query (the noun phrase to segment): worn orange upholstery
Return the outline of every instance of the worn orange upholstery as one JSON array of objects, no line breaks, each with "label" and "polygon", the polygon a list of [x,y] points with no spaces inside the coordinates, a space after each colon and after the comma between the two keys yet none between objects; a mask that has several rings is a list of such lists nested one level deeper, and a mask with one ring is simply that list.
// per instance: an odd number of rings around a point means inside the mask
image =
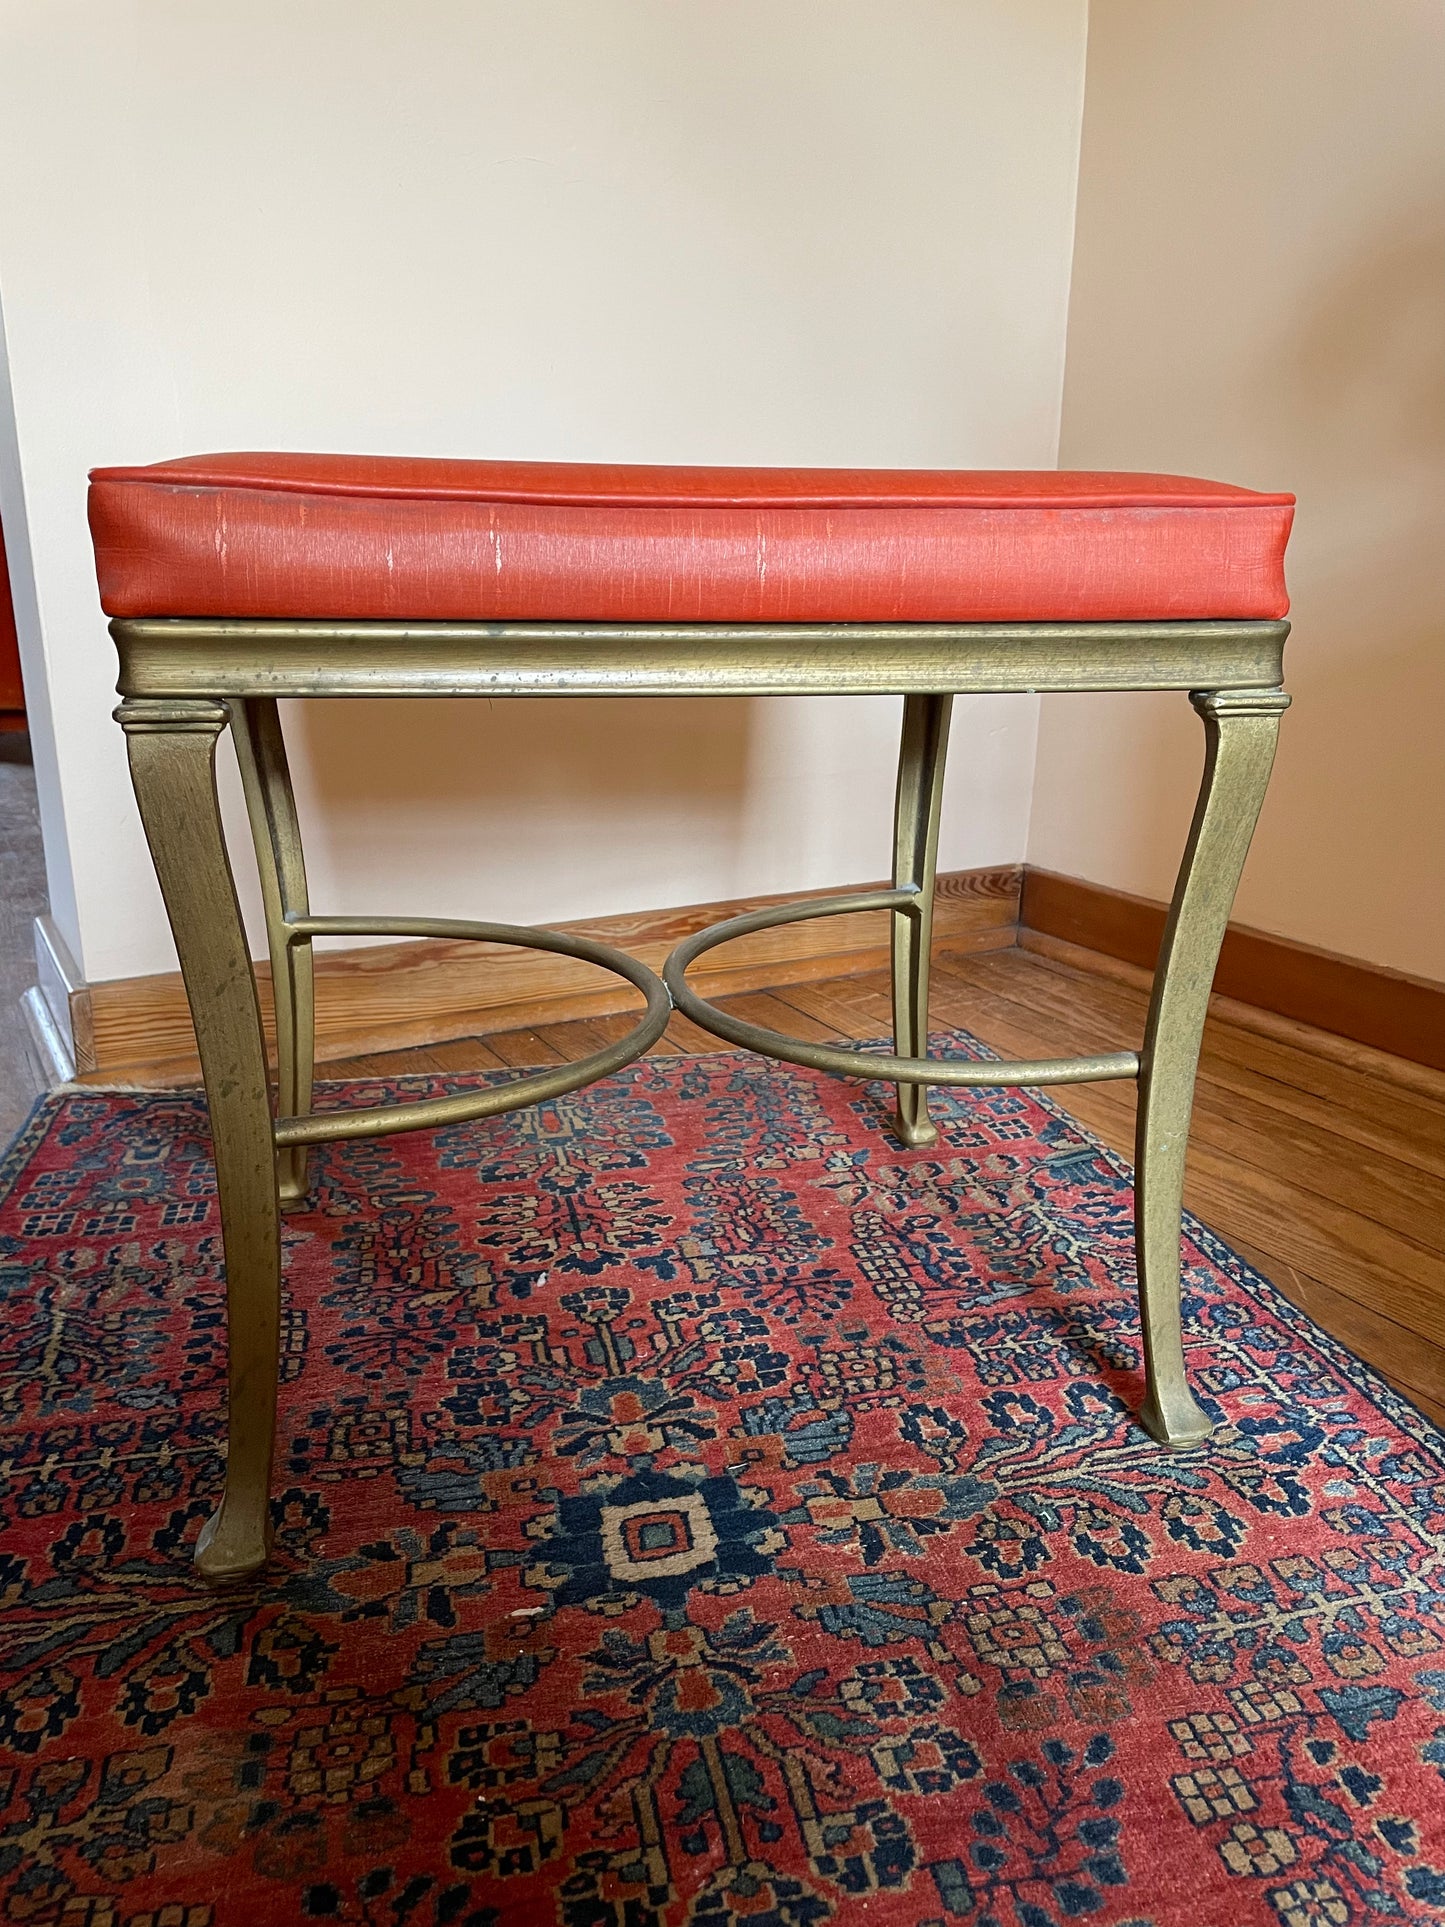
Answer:
[{"label": "worn orange upholstery", "polygon": [[903,622],[1278,618],[1288,609],[1282,566],[1294,498],[1168,475],[1061,472],[724,469],[237,453],[94,471],[89,507],[103,607],[112,615],[390,620],[587,620],[621,622]]}]

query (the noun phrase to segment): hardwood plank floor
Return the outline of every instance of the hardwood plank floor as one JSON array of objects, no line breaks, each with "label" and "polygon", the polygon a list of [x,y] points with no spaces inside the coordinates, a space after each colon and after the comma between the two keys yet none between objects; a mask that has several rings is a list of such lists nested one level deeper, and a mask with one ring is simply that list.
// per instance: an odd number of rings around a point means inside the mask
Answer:
[{"label": "hardwood plank floor", "polygon": [[[1357,1050],[1344,1062],[1323,1037],[1315,1050],[1303,1026],[1289,1042],[1215,1014],[1205,1036],[1186,1189],[1188,1207],[1273,1280],[1286,1295],[1445,1426],[1445,1074],[1402,1074],[1386,1056]],[[933,1022],[961,1025],[1008,1056],[1137,1047],[1143,1031],[1146,998],[1141,987],[1023,948],[935,958]],[[631,1017],[609,1015],[327,1064],[325,1075],[339,1077],[553,1063],[596,1050],[631,1026]],[[886,971],[757,990],[726,1000],[725,1007],[750,1021],[818,1041],[887,1035],[892,1018]],[[1135,1094],[1132,1083],[1063,1087],[1054,1093],[1065,1108],[1113,1149],[1132,1158]],[[692,1054],[726,1048],[685,1018],[675,1017],[656,1052]]]}]

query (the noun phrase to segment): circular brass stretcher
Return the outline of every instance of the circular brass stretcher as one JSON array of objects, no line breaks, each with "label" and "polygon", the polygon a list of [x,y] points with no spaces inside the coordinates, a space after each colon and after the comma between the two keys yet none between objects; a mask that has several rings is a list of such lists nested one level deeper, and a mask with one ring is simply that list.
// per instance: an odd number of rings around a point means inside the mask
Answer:
[{"label": "circular brass stretcher", "polygon": [[585,1057],[476,1089],[433,1098],[275,1118],[273,1135],[277,1150],[460,1124],[547,1102],[613,1074],[642,1056],[662,1036],[674,1008],[735,1047],[831,1074],[917,1085],[981,1087],[1034,1086],[1137,1077],[1140,1059],[1131,1051],[1067,1058],[1010,1061],[917,1057],[813,1043],[730,1016],[690,987],[685,972],[700,956],[735,939],[781,924],[870,910],[919,916],[925,899],[916,887],[844,895],[773,906],[712,925],[680,943],[667,958],[662,977],[626,952],[585,938],[540,927],[455,919],[294,915],[284,918],[280,934],[287,947],[323,937],[386,936],[485,942],[564,955],[592,964],[630,982],[645,997],[645,1010],[626,1035]]},{"label": "circular brass stretcher", "polygon": [[591,963],[632,983],[646,998],[646,1008],[638,1023],[619,1040],[588,1056],[476,1090],[391,1105],[356,1107],[317,1114],[277,1117],[272,1131],[277,1149],[452,1125],[546,1102],[614,1073],[645,1053],[662,1034],[672,1013],[668,993],[657,973],[624,952],[588,939],[538,927],[449,919],[321,917],[307,915],[285,919],[287,946],[326,936],[380,935],[487,942],[560,954]]},{"label": "circular brass stretcher", "polygon": [[720,1010],[687,985],[685,971],[699,956],[725,943],[763,929],[798,921],[882,908],[914,917],[922,913],[923,892],[913,887],[845,895],[774,906],[713,925],[678,944],[666,961],[663,975],[673,1006],[710,1032],[746,1050],[833,1074],[931,1086],[1034,1086],[1137,1077],[1140,1059],[1131,1050],[1086,1057],[1035,1060],[951,1059],[903,1056],[814,1043],[744,1021]]}]

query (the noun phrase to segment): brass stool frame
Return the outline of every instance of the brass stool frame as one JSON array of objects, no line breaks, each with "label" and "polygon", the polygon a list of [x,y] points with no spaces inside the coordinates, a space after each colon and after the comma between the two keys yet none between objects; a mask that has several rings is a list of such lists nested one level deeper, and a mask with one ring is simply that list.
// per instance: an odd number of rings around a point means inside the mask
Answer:
[{"label": "brass stool frame", "polygon": [[[896,1082],[899,1136],[911,1146],[929,1143],[928,1085],[1035,1085],[1132,1077],[1140,1082],[1136,1159],[1136,1243],[1147,1383],[1139,1422],[1166,1447],[1196,1445],[1212,1428],[1186,1385],[1180,1322],[1180,1222],[1185,1154],[1199,1047],[1218,951],[1271,770],[1281,712],[1284,622],[758,625],[475,624],[158,619],[113,621],[130,766],[193,1014],[212,1125],[226,1267],[229,1344],[229,1442],[224,1497],[197,1542],[196,1565],[214,1583],[241,1578],[266,1563],[279,1353],[281,1208],[304,1201],[309,1144],[462,1122],[543,1101],[622,1068],[658,1039],[674,1003],[714,1033],[742,1047],[835,1073]],[[769,695],[892,693],[904,696],[892,889],[783,906],[728,921],[679,945],[659,978],[623,953],[554,932],[456,920],[312,916],[276,698],[326,695]],[[1162,943],[1142,1051],[1016,1063],[927,1058],[927,995],[936,849],[949,714],[954,693],[1186,690],[1205,725],[1204,775]],[[312,1114],[313,939],[356,934],[439,936],[528,945],[584,958],[623,975],[644,993],[647,1009],[629,1036],[585,1059],[476,1091],[407,1104]],[[736,1020],[702,1000],[684,981],[687,964],[717,943],[773,924],[871,907],[892,911],[895,1056],[810,1044]],[[217,738],[229,725],[238,754],[263,891],[276,1008],[278,1061],[274,1109],[255,983],[220,818],[213,770]]]}]

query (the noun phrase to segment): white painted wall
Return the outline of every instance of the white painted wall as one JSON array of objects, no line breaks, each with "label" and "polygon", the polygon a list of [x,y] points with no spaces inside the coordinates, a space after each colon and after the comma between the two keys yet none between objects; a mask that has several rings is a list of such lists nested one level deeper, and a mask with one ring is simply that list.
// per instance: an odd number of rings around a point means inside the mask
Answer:
[{"label": "white painted wall", "polygon": [[[1295,700],[1235,912],[1242,921],[1291,938],[1437,979],[1445,978],[1445,44],[1445,8],[1408,0],[1242,0],[1093,0],[1061,453],[1063,466],[1182,470],[1299,494],[1287,564],[1294,627],[1285,662]],[[1052,696],[1043,701],[1029,861],[1155,898],[1168,895],[1197,780],[1202,731],[1179,698]]]},{"label": "white painted wall", "polygon": [[[43,772],[55,911],[92,981],[171,967],[172,954],[128,789],[83,515],[86,468],[212,449],[275,448],[671,461],[1051,467],[1056,455],[1084,51],[1083,0],[417,0],[7,0],[0,12],[0,276],[14,404],[0,486],[11,551]],[[317,906],[544,920],[863,879],[886,872],[897,703],[859,699],[791,702],[314,705],[292,723]],[[1024,856],[1037,705],[1026,698],[960,704],[941,861],[952,868]]]}]

